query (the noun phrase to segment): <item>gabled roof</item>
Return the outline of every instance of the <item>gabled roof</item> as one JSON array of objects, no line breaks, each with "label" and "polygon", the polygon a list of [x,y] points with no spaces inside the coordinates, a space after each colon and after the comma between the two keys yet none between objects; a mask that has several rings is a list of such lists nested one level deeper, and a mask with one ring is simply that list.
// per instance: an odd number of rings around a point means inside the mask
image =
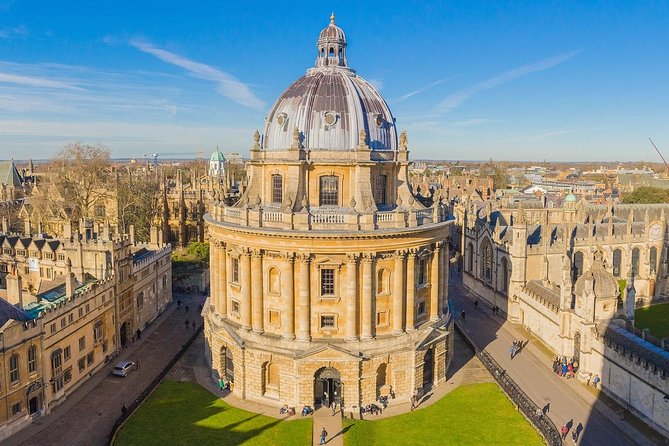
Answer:
[{"label": "gabled roof", "polygon": [[0,184],[1,184],[16,188],[20,188],[22,186],[23,180],[20,174],[13,161],[0,161]]}]

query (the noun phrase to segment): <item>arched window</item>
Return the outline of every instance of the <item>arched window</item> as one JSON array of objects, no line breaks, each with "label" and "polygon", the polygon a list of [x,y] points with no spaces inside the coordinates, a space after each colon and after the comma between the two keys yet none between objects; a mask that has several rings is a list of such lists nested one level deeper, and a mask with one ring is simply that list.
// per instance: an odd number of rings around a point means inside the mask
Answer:
[{"label": "arched window", "polygon": [[490,241],[486,240],[481,244],[480,255],[481,261],[480,276],[486,281],[490,283],[492,280],[493,258],[492,245],[491,247]]},{"label": "arched window", "polygon": [[501,269],[502,273],[501,278],[502,281],[501,286],[501,290],[504,292],[508,292],[509,273],[508,268],[508,261],[506,257],[503,257],[501,263]]},{"label": "arched window", "polygon": [[375,176],[373,193],[375,202],[377,205],[381,205],[386,204],[387,175],[381,174]]},{"label": "arched window", "polygon": [[620,249],[615,249],[613,252],[613,275],[616,277],[620,277],[621,273],[622,253]]},{"label": "arched window", "polygon": [[15,353],[11,355],[9,363],[10,377],[10,382],[13,383],[20,381],[19,358],[19,354]]},{"label": "arched window", "polygon": [[654,275],[657,271],[657,248],[655,247],[651,247],[650,250],[649,255],[650,273]]},{"label": "arched window", "polygon": [[140,310],[143,308],[144,300],[144,293],[143,291],[139,293],[136,299],[137,301],[137,309]]},{"label": "arched window", "polygon": [[329,50],[329,57],[334,57],[335,53],[334,48],[331,47]]},{"label": "arched window", "polygon": [[31,345],[28,351],[28,371],[29,373],[33,373],[37,371],[37,348],[35,345]]},{"label": "arched window", "polygon": [[474,254],[473,249],[473,245],[470,241],[470,243],[468,243],[467,253],[466,251],[467,259],[467,271],[472,273],[473,269],[473,258]]},{"label": "arched window", "polygon": [[578,279],[583,273],[584,262],[583,252],[578,251],[574,254],[573,261],[573,265],[572,272],[574,281]]},{"label": "arched window", "polygon": [[277,174],[271,175],[272,193],[272,203],[278,204],[282,203],[283,199],[283,189],[282,176]]},{"label": "arched window", "polygon": [[97,320],[94,325],[94,343],[97,344],[103,341],[104,335],[104,325],[102,320]]},{"label": "arched window", "polygon": [[319,202],[320,206],[339,206],[339,184],[337,176],[321,176],[320,179],[320,187]]},{"label": "arched window", "polygon": [[275,267],[271,267],[268,271],[268,291],[271,293],[280,293],[280,274],[279,270]]},{"label": "arched window", "polygon": [[382,294],[390,292],[390,271],[386,268],[382,268],[377,271],[377,294]]},{"label": "arched window", "polygon": [[632,251],[632,266],[631,264],[632,272],[633,276],[637,277],[639,274],[639,266],[640,252],[639,248],[634,248]]}]

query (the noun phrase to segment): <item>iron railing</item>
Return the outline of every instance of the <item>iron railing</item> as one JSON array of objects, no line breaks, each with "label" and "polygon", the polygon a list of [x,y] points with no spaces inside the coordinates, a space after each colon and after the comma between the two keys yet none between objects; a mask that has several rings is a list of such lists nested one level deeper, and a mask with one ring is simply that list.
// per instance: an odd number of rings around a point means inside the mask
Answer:
[{"label": "iron railing", "polygon": [[508,397],[541,434],[549,446],[562,446],[563,444],[559,430],[548,416],[544,415],[542,409],[532,401],[506,372],[485,349],[479,351],[456,322],[455,328],[495,379],[498,384]]}]

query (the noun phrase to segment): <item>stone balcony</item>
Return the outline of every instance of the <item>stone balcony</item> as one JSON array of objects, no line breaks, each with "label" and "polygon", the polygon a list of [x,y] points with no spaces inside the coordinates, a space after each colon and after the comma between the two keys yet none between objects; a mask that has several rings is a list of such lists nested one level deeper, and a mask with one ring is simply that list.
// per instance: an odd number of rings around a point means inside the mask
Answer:
[{"label": "stone balcony", "polygon": [[286,230],[321,231],[368,231],[388,229],[397,229],[414,228],[435,223],[446,222],[449,218],[448,208],[442,204],[422,209],[407,209],[399,208],[389,211],[378,211],[361,213],[345,208],[313,208],[296,212],[284,208],[271,206],[253,206],[231,207],[217,202],[211,209],[210,217],[217,222],[240,226],[255,228],[266,228]]}]

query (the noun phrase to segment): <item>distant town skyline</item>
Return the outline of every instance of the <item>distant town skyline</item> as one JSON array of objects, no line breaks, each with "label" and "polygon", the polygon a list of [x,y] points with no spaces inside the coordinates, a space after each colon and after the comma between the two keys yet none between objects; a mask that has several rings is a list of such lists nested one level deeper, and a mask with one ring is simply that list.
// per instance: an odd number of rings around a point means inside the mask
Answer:
[{"label": "distant town skyline", "polygon": [[668,100],[669,63],[664,56],[669,37],[664,28],[669,18],[669,2],[414,2],[352,2],[220,4],[213,2],[173,6],[155,2],[132,3],[123,1],[108,4],[0,1],[0,158],[49,158],[70,141],[110,146],[114,158],[142,158],[145,152],[162,154],[211,152],[218,146],[225,152],[248,153],[254,129],[261,129],[272,102],[314,63],[317,37],[332,12],[347,35],[349,65],[379,89],[396,117],[398,129],[407,129],[413,159],[575,161],[661,161],[647,139],[650,135],[663,152],[669,151]]}]

